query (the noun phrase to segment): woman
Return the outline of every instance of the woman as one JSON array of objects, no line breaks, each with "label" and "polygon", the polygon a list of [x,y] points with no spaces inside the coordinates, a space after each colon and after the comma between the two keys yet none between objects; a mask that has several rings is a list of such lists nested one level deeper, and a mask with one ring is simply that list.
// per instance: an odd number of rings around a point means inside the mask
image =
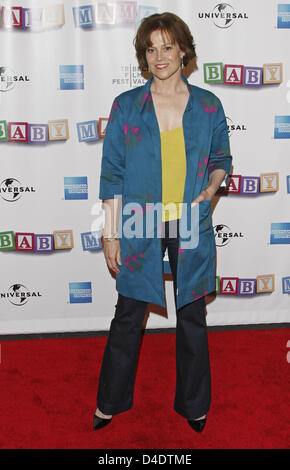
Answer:
[{"label": "woman", "polygon": [[[144,85],[120,94],[113,103],[104,140],[99,195],[105,205],[104,255],[109,268],[116,272],[118,299],[106,346],[100,375],[93,429],[99,429],[111,422],[113,415],[132,408],[134,382],[143,320],[148,302],[166,307],[163,283],[163,257],[167,247],[173,279],[177,318],[176,331],[176,392],[174,404],[175,411],[185,418],[195,431],[202,432],[210,404],[210,370],[205,313],[205,295],[215,289],[215,245],[210,208],[210,201],[230,170],[231,160],[226,120],[221,103],[213,93],[189,84],[181,71],[196,55],[192,37],[188,27],[180,18],[170,12],[146,17],[139,27],[134,42],[140,67],[151,72],[152,76]],[[195,230],[188,235],[188,217],[193,226],[197,220],[198,238]],[[154,213],[156,206],[159,211],[156,224]]]}]

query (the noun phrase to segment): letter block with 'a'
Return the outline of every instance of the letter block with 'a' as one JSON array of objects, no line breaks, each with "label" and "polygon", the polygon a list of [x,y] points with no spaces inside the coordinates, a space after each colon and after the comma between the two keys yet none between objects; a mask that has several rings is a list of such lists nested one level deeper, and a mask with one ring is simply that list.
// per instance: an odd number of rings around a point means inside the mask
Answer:
[{"label": "letter block with 'a'", "polygon": [[34,233],[24,233],[16,232],[15,235],[16,250],[19,251],[34,251]]},{"label": "letter block with 'a'", "polygon": [[230,175],[229,178],[229,182],[225,189],[226,192],[231,193],[240,193],[241,189],[241,179],[242,179],[241,175]]},{"label": "letter block with 'a'", "polygon": [[204,65],[203,63],[204,78],[204,82],[207,83],[223,83],[223,64],[221,63],[205,63]]},{"label": "letter block with 'a'", "polygon": [[59,230],[53,232],[54,238],[54,246],[55,250],[70,249],[74,247],[73,233],[72,230]]},{"label": "letter block with 'a'", "polygon": [[224,84],[241,85],[243,84],[243,80],[244,66],[242,65],[233,65],[225,64],[224,67]]},{"label": "letter block with 'a'", "polygon": [[250,278],[244,279],[246,278],[240,278],[239,281],[238,291],[238,295],[254,295],[256,292],[256,279],[248,279]]},{"label": "letter block with 'a'", "polygon": [[12,231],[7,231],[5,232],[0,232],[0,250],[15,250],[15,241],[14,232]]},{"label": "letter block with 'a'", "polygon": [[8,138],[9,142],[28,142],[28,123],[26,122],[8,122]]},{"label": "letter block with 'a'", "polygon": [[238,286],[239,278],[237,277],[222,277],[220,280],[220,294],[235,295],[239,294],[238,293]]},{"label": "letter block with 'a'", "polygon": [[275,279],[274,274],[271,274],[267,275],[259,275],[256,277],[257,281],[257,293],[270,293],[274,291],[275,289]]}]

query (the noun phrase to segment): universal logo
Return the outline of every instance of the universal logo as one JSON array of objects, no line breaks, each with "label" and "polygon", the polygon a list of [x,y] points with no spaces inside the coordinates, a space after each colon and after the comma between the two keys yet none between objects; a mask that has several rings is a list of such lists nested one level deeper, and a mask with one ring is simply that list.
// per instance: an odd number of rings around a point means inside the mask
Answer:
[{"label": "universal logo", "polygon": [[198,13],[198,18],[204,19],[211,18],[216,27],[223,28],[227,28],[231,26],[236,19],[248,19],[247,13],[236,12],[234,8],[230,4],[224,3],[220,3],[215,6],[211,12],[202,12]]},{"label": "universal logo", "polygon": [[240,232],[234,232],[227,226],[223,224],[219,224],[214,227],[214,231],[216,243],[216,246],[221,247],[221,246],[225,246],[229,243],[232,238],[242,238],[245,236]]},{"label": "universal logo", "polygon": [[227,122],[228,132],[229,136],[232,136],[233,132],[238,131],[245,131],[247,130],[244,124],[234,124],[230,117],[226,117]]},{"label": "universal logo", "polygon": [[16,82],[27,82],[31,80],[25,75],[19,75],[14,72],[11,68],[7,67],[0,67],[0,91],[4,91],[3,92],[11,90],[14,86]]},{"label": "universal logo", "polygon": [[25,286],[21,284],[15,284],[11,286],[10,287],[7,292],[1,293],[0,294],[0,299],[4,298],[8,299],[10,303],[17,306],[21,306],[26,304],[31,297],[40,297],[42,296],[39,292],[31,291]]},{"label": "universal logo", "polygon": [[20,198],[24,192],[35,192],[35,191],[34,187],[30,186],[23,186],[20,182],[20,181],[14,178],[8,178],[4,180],[3,180],[0,185],[0,196],[6,201],[10,202],[14,202],[20,199]]},{"label": "universal logo", "polygon": [[121,68],[121,76],[112,78],[112,84],[115,85],[125,85],[131,87],[135,87],[141,85],[145,85],[146,81],[141,74],[141,70],[139,66],[130,64],[126,65],[122,65]]}]

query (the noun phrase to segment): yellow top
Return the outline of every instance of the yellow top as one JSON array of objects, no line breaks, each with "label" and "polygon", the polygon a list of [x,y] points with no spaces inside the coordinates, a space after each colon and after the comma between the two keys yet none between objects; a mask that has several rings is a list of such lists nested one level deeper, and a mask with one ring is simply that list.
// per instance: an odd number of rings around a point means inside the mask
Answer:
[{"label": "yellow top", "polygon": [[[170,130],[160,132],[161,140],[162,173],[162,221],[167,221],[181,218],[182,210],[182,206],[178,204],[183,202],[183,198],[186,173],[186,156],[183,130],[183,126]],[[165,208],[165,205],[170,203],[174,203]]]}]

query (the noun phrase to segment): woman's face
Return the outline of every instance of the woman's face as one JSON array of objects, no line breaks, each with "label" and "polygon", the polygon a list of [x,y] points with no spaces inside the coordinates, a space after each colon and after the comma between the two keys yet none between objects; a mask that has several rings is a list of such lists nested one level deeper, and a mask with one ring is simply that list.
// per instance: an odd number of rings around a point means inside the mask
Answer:
[{"label": "woman's face", "polygon": [[170,36],[165,33],[162,34],[161,30],[156,30],[151,33],[150,39],[151,39],[152,46],[148,48],[146,52],[146,56],[148,67],[152,74],[158,78],[163,80],[168,78],[178,71],[181,66],[181,60],[185,53],[181,50],[176,41],[173,45],[171,42]]}]

